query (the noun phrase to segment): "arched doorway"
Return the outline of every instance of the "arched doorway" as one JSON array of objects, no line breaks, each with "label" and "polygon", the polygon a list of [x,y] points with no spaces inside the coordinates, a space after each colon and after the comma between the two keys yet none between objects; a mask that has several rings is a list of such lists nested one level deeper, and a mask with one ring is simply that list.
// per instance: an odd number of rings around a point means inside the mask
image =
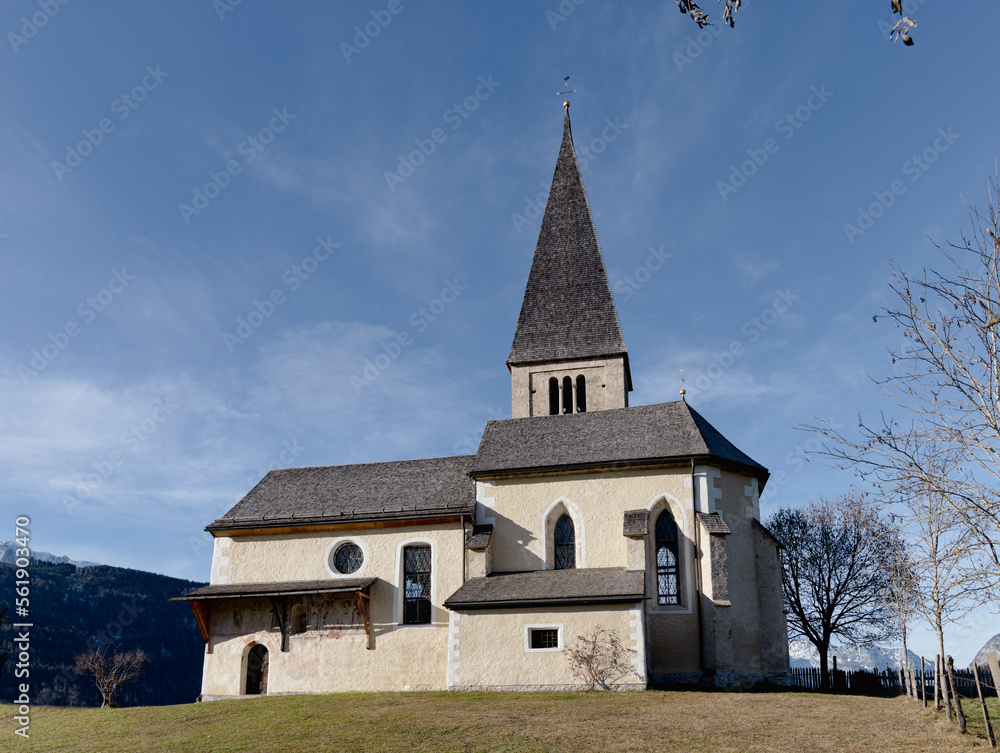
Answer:
[{"label": "arched doorway", "polygon": [[247,661],[246,688],[246,694],[267,694],[268,665],[269,661],[267,648],[260,644],[256,644],[249,650]]}]

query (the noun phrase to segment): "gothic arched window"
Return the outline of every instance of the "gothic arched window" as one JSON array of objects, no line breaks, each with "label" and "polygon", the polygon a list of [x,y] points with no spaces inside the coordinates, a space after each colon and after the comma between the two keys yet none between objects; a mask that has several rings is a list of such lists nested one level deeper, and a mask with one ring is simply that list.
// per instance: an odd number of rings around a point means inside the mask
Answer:
[{"label": "gothic arched window", "polygon": [[678,542],[678,529],[673,517],[668,510],[663,510],[657,518],[655,529],[657,592],[658,605],[680,605],[679,575]]},{"label": "gothic arched window", "polygon": [[573,399],[573,382],[571,377],[567,376],[563,378],[562,387],[562,413],[566,414],[570,414],[574,412]]},{"label": "gothic arched window", "polygon": [[579,375],[576,379],[576,391],[577,395],[576,399],[577,405],[577,412],[586,412],[587,408],[586,403],[586,384],[584,375]]},{"label": "gothic arched window", "polygon": [[556,523],[554,531],[554,550],[555,556],[554,563],[554,569],[564,569],[575,568],[575,530],[572,520],[567,514],[563,514]]},{"label": "gothic arched window", "polygon": [[549,415],[558,415],[560,411],[559,388],[559,381],[553,376],[549,381]]}]

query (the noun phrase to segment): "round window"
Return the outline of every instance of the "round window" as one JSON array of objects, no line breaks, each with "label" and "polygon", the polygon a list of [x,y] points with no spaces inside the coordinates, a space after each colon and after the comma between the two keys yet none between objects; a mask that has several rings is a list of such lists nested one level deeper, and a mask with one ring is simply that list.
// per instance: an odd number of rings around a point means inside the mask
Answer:
[{"label": "round window", "polygon": [[344,543],[337,548],[334,554],[334,566],[337,571],[343,574],[348,574],[353,573],[360,569],[363,562],[363,553],[359,546],[353,543]]}]

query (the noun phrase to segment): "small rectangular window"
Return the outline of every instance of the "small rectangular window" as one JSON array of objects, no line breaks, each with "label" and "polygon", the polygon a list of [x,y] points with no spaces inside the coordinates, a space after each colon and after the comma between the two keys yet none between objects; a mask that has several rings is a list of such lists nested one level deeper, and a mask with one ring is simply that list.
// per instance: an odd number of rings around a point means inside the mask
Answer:
[{"label": "small rectangular window", "polygon": [[527,625],[525,629],[525,651],[563,651],[562,625]]},{"label": "small rectangular window", "polygon": [[530,634],[530,645],[532,649],[547,649],[558,648],[559,644],[559,637],[557,629],[533,629]]}]

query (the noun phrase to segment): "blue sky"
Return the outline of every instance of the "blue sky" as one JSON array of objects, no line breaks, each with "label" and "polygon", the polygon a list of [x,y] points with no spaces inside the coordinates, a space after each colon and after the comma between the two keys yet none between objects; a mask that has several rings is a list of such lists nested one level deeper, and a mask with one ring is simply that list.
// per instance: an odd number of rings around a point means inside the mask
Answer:
[{"label": "blue sky", "polygon": [[[563,75],[572,75],[574,138],[631,359],[635,405],[676,400],[683,372],[691,404],[772,473],[763,512],[847,489],[853,478],[803,456],[813,438],[792,427],[819,417],[848,428],[881,407],[868,377],[892,369],[884,350],[899,335],[872,320],[886,296],[891,261],[914,271],[939,259],[929,240],[956,239],[967,223],[966,200],[980,203],[997,158],[995,40],[1000,8],[985,0],[964,3],[961,15],[941,0],[908,1],[918,24],[912,49],[885,41],[890,2],[748,3],[735,27],[700,30],[669,1],[501,3],[195,1],[157,3],[9,0],[1,11],[0,250],[7,274],[0,278],[0,467],[7,515],[29,514],[34,547],[74,557],[205,580],[211,553],[202,527],[236,503],[269,468],[473,453],[486,420],[510,416],[508,353],[561,135]],[[960,665],[1000,626],[997,615],[979,614],[949,638]]]}]

